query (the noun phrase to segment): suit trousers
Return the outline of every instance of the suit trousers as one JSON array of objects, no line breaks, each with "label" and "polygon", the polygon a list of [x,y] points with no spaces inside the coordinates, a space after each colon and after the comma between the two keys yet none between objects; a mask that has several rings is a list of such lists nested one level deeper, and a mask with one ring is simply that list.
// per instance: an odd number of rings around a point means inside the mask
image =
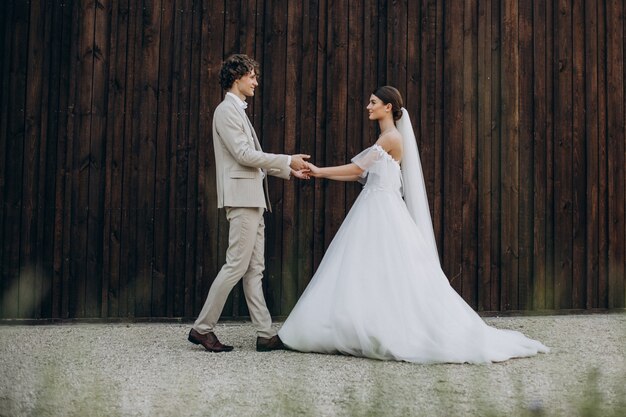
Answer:
[{"label": "suit trousers", "polygon": [[202,334],[212,332],[222,312],[227,299],[230,293],[239,280],[243,279],[243,288],[252,323],[256,329],[258,336],[269,338],[278,333],[272,328],[271,316],[268,310],[263,293],[262,282],[264,267],[264,243],[265,235],[264,208],[236,207],[225,207],[226,215],[229,225],[229,244],[226,254],[226,260],[211,286],[205,303],[194,325],[194,329]]}]

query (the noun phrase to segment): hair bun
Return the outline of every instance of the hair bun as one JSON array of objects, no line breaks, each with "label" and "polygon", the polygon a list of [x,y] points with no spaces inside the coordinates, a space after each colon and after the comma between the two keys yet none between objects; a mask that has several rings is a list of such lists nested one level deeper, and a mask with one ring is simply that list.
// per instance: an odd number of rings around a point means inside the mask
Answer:
[{"label": "hair bun", "polygon": [[402,116],[402,109],[394,108],[392,112],[393,113],[393,117],[394,121],[398,121]]}]

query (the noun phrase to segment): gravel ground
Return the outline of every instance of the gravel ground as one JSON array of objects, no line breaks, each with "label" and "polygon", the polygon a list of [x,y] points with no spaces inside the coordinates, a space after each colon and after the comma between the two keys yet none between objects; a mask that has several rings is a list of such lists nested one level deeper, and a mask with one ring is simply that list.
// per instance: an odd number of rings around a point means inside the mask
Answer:
[{"label": "gravel ground", "polygon": [[463,415],[626,416],[626,313],[597,315],[485,318],[488,323],[497,327],[519,330],[551,347],[551,353],[489,365],[422,365],[398,362],[387,362],[336,355],[307,354],[284,351],[257,353],[254,348],[255,336],[250,323],[222,323],[216,331],[222,341],[235,345],[235,352],[212,354],[185,340],[191,324],[71,324],[30,326],[14,325],[0,326],[0,416],[202,416],[221,415],[244,416],[290,416],[435,415],[448,416]]}]

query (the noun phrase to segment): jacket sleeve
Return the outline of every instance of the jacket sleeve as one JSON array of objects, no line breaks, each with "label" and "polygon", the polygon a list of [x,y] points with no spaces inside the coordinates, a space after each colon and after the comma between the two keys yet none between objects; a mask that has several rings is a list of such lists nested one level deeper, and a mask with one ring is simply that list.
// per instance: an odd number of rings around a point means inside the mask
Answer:
[{"label": "jacket sleeve", "polygon": [[229,152],[239,164],[246,166],[265,169],[268,174],[279,176],[283,178],[289,178],[290,172],[287,155],[268,153],[255,149],[253,139],[246,133],[243,123],[246,123],[236,109],[223,108],[213,117],[216,117],[216,130]]}]

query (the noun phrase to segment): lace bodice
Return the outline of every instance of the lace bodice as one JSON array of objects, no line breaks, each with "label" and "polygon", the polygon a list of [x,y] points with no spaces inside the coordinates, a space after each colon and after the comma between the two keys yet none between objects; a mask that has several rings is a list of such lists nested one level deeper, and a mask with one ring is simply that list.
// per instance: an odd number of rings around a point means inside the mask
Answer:
[{"label": "lace bodice", "polygon": [[402,185],[400,164],[395,160],[379,145],[375,144],[361,152],[351,160],[364,171],[361,176],[364,179],[360,181],[365,184],[364,191],[381,190],[391,191],[401,193],[401,189]]}]

